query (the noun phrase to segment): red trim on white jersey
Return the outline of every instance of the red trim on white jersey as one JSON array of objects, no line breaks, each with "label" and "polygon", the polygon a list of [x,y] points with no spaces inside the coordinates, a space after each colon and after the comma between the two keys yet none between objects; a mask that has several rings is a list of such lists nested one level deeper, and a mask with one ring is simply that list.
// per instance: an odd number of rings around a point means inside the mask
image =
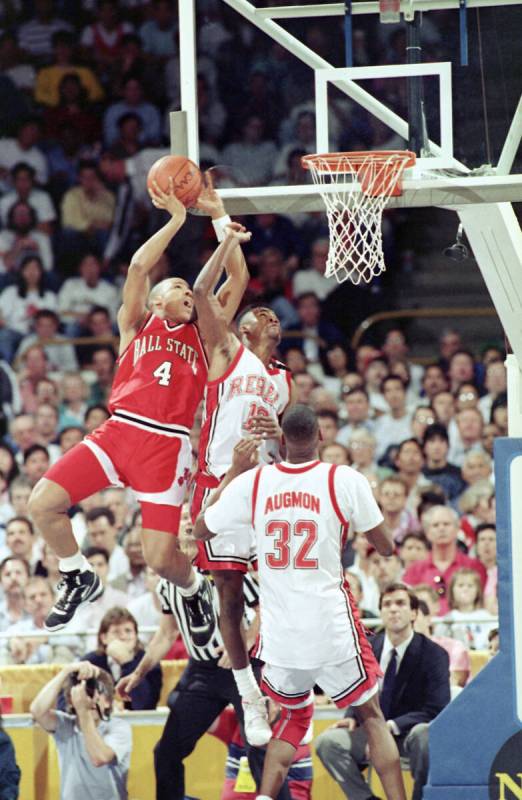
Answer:
[{"label": "red trim on white jersey", "polygon": [[314,468],[321,463],[319,460],[313,462],[300,467],[291,467],[287,465],[280,463],[274,465],[279,470],[283,472],[292,474],[303,473],[310,470]]},{"label": "red trim on white jersey", "polygon": [[251,517],[252,523],[252,527],[256,526],[255,525],[255,517],[257,498],[260,476],[262,467],[257,467],[256,474],[254,480],[252,494],[252,513]]},{"label": "red trim on white jersey", "polygon": [[201,436],[199,444],[199,450],[203,455],[205,469],[208,470],[210,449],[216,429],[216,425],[218,417],[220,402],[223,392],[223,387],[220,381],[208,381],[205,389],[204,408],[204,412],[201,429]]},{"label": "red trim on white jersey", "polygon": [[339,506],[335,492],[335,487],[334,483],[335,473],[338,465],[332,464],[329,470],[328,481],[328,485],[331,502],[335,512],[344,527],[347,528],[349,524],[349,521],[343,515]]},{"label": "red trim on white jersey", "polygon": [[218,378],[211,380],[207,380],[207,386],[212,386],[224,382],[226,379],[233,371],[236,367],[245,349],[244,345],[240,344],[237,352],[232,361],[224,373]]}]

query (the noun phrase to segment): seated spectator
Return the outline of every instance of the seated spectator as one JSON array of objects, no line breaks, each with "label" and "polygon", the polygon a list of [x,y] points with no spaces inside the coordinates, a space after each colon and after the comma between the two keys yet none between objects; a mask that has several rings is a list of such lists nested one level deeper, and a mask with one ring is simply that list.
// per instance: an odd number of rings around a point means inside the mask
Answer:
[{"label": "seated spectator", "polygon": [[[273,247],[282,254],[287,270],[293,271],[298,263],[298,255],[301,250],[301,243],[299,234],[294,224],[288,218],[272,213],[255,214],[248,229],[252,232],[252,239],[244,248],[248,264],[254,267],[260,264],[263,252]],[[291,291],[288,283],[287,296],[295,295],[295,291]]]},{"label": "seated spectator", "polygon": [[116,579],[121,575],[127,575],[129,570],[129,562],[121,545],[117,544],[117,531],[114,514],[109,508],[103,506],[90,510],[86,515],[87,531],[90,545],[96,547],[106,549],[109,554],[109,570],[107,580],[112,581]]},{"label": "seated spectator", "polygon": [[353,431],[350,436],[348,443],[348,451],[352,464],[355,469],[363,474],[370,480],[370,476],[375,477],[380,481],[393,474],[391,469],[379,467],[375,460],[375,454],[377,443],[374,435],[364,428],[360,428]]},{"label": "seated spectator", "polygon": [[440,393],[448,391],[448,383],[445,372],[439,364],[432,364],[425,367],[424,373],[422,379],[422,391],[428,403],[431,404],[435,396]]},{"label": "seated spectator", "polygon": [[349,569],[345,569],[344,574],[345,580],[348,581],[351,595],[358,609],[360,618],[363,619],[376,619],[377,615],[364,607],[364,596],[361,579],[357,574]]},{"label": "seated spectator", "polygon": [[492,459],[494,456],[494,439],[502,434],[501,430],[495,423],[487,423],[484,425],[481,443],[483,448],[489,455]]},{"label": "seated spectator", "polygon": [[476,483],[464,491],[459,500],[459,508],[463,515],[460,521],[463,541],[468,548],[474,547],[476,537],[476,529],[480,523],[495,523],[495,491],[493,486],[490,481],[484,480],[475,482]]},{"label": "seated spectator", "polygon": [[304,405],[309,405],[312,392],[318,386],[313,376],[307,372],[294,373],[294,380],[296,388],[296,402],[306,404]]},{"label": "seated spectator", "polygon": [[429,406],[423,405],[425,406],[419,406],[414,410],[411,424],[411,428],[413,436],[418,442],[422,444],[424,435],[428,427],[436,422],[435,410]]},{"label": "seated spectator", "polygon": [[15,33],[11,31],[4,31],[0,37],[0,72],[13,83],[16,89],[27,93],[32,97],[36,75],[34,67],[30,62],[29,58],[23,54],[18,45],[17,37]]},{"label": "seated spectator", "polygon": [[[31,704],[30,709],[33,719],[54,737],[59,758],[61,797],[71,797],[78,792],[78,785],[82,791],[88,790],[92,797],[100,798],[105,797],[127,797],[127,779],[132,747],[132,731],[130,723],[120,718],[111,717],[114,693],[114,682],[107,672],[98,669],[88,662],[81,662],[64,667],[40,692]],[[67,712],[55,710],[58,697],[63,688]],[[85,683],[88,679],[94,682],[92,698],[87,695]],[[87,737],[92,745],[89,749],[86,745]]]},{"label": "seated spectator", "polygon": [[472,650],[486,650],[488,645],[488,633],[498,625],[495,619],[484,607],[483,596],[483,589],[480,576],[474,569],[466,568],[460,568],[451,577],[448,593],[449,612],[444,618],[449,636],[460,641]]},{"label": "seated spectator", "polygon": [[118,121],[125,114],[134,113],[141,118],[142,128],[140,140],[142,145],[158,145],[161,140],[161,120],[159,112],[156,106],[144,100],[143,86],[136,77],[128,76],[122,85],[122,99],[108,106],[104,114],[103,121],[104,144],[109,148],[114,144],[118,137]]},{"label": "seated spectator", "polygon": [[3,525],[14,517],[26,517],[28,514],[28,502],[31,492],[31,487],[24,475],[20,475],[12,480],[8,489],[8,502],[1,507],[1,519]]},{"label": "seated spectator", "polygon": [[423,449],[425,460],[423,471],[424,476],[431,482],[441,486],[447,498],[451,501],[457,498],[465,488],[465,482],[458,467],[448,462],[449,438],[445,426],[439,423],[434,423],[426,429],[423,439]]},{"label": "seated spectator", "polygon": [[[58,333],[60,321],[58,316],[54,311],[43,309],[36,312],[34,316],[34,333],[30,333],[22,339],[16,353],[16,359],[21,358],[29,348],[35,345],[42,345],[46,354],[49,368],[55,371],[74,371],[78,369],[78,363],[74,349],[70,344],[66,343],[66,337]],[[63,340],[65,344],[44,344],[48,339],[57,340]]]},{"label": "seated spectator", "polygon": [[355,556],[353,563],[349,564],[345,563],[344,553],[343,556],[343,566],[349,566],[350,571],[359,577],[362,587],[366,608],[372,612],[377,614],[379,609],[379,590],[375,578],[373,574],[369,557],[370,545],[365,535],[355,531],[352,543],[352,549]]},{"label": "seated spectator", "polygon": [[41,550],[41,557],[36,566],[35,571],[35,575],[39,575],[47,578],[52,587],[57,587],[62,577],[59,567],[59,559],[55,552],[50,547],[47,542],[44,541]]},{"label": "seated spectator", "polygon": [[119,590],[124,592],[130,601],[145,596],[147,591],[146,580],[146,563],[144,557],[141,539],[141,527],[135,524],[123,538],[123,548],[129,563],[129,571],[125,574],[120,574],[118,578],[112,581],[112,585]]},{"label": "seated spectator", "polygon": [[18,465],[16,461],[14,452],[10,445],[4,441],[0,441],[0,473],[4,476],[10,486],[13,479],[15,479],[19,473]]},{"label": "seated spectator", "polygon": [[35,444],[30,447],[24,452],[23,461],[23,473],[32,487],[34,487],[50,467],[50,457],[47,448],[39,444]]},{"label": "seated spectator", "polygon": [[139,30],[139,34],[143,43],[144,52],[159,62],[171,58],[177,54],[176,38],[177,34],[177,26],[173,7],[170,0],[152,0],[152,17],[142,24]]},{"label": "seated spectator", "polygon": [[427,487],[430,483],[422,473],[422,469],[424,464],[424,459],[422,447],[418,440],[413,438],[409,438],[401,442],[398,447],[394,462],[398,475],[404,482],[408,491],[406,504],[408,509],[415,515],[419,501],[419,494],[422,489]]},{"label": "seated spectator", "polygon": [[384,398],[382,390],[384,379],[388,377],[390,373],[389,367],[385,358],[377,353],[364,361],[361,370],[361,375],[364,381],[364,387],[368,395],[372,415],[389,412],[389,406]]},{"label": "seated spectator", "polygon": [[336,412],[329,410],[317,411],[317,417],[319,425],[320,437],[323,445],[331,444],[335,442],[338,434],[338,418]]},{"label": "seated spectator", "polygon": [[396,374],[395,365],[406,365],[410,377],[411,387],[415,396],[420,393],[422,380],[424,372],[421,366],[411,363],[408,358],[409,352],[409,347],[404,332],[399,328],[392,328],[386,334],[381,349],[387,360],[390,371]]},{"label": "seated spectator", "polygon": [[362,388],[358,387],[351,389],[343,390],[343,402],[345,413],[345,420],[346,424],[340,429],[337,437],[337,441],[347,447],[352,437],[355,432],[364,431],[368,433],[373,433],[375,424],[370,418],[370,411],[369,398],[367,392]]},{"label": "seated spectator", "polygon": [[[44,622],[51,609],[54,602],[54,595],[53,590],[48,580],[40,576],[34,576],[29,578],[24,590],[26,607],[28,617],[17,622],[6,630],[6,634],[10,637],[7,641],[8,658],[12,664],[35,664],[64,663],[70,662],[77,656],[81,649],[81,639],[72,632],[79,630],[75,624],[71,625],[67,633],[54,636],[50,639],[41,638],[29,638],[31,634],[45,632]],[[0,648],[5,649],[5,639]]]},{"label": "seated spectator", "polygon": [[427,603],[419,597],[415,590],[418,600],[418,607],[414,625],[415,632],[422,634],[433,641],[441,647],[448,653],[449,659],[450,681],[452,687],[457,687],[462,688],[469,682],[471,675],[471,662],[468,648],[461,642],[449,636],[433,636],[433,626],[429,607]]},{"label": "seated spectator", "polygon": [[22,260],[29,255],[37,255],[40,259],[45,270],[50,272],[53,268],[53,255],[50,238],[47,234],[37,229],[37,218],[34,210],[27,202],[19,200],[12,205],[7,216],[6,229],[0,232],[0,273],[16,273]]},{"label": "seated spectator", "polygon": [[68,31],[72,29],[68,23],[54,15],[53,0],[34,0],[34,16],[20,26],[18,33],[18,42],[21,50],[37,59],[45,59],[51,55],[53,37],[59,31]]},{"label": "seated spectator", "polygon": [[486,452],[477,450],[469,452],[464,456],[462,464],[462,476],[464,480],[469,486],[479,481],[484,480],[492,481],[493,477],[492,468],[492,460]]},{"label": "seated spectator", "polygon": [[489,632],[488,637],[488,649],[489,659],[491,660],[494,656],[498,654],[499,650],[499,631],[497,627]]},{"label": "seated spectator", "polygon": [[0,604],[0,633],[4,632],[11,626],[20,621],[29,617],[25,609],[25,598],[24,591],[31,574],[29,563],[22,557],[11,555],[5,557],[0,563],[0,587],[2,591],[2,598]]},{"label": "seated spectator", "polygon": [[125,159],[133,156],[143,147],[140,141],[142,125],[141,119],[135,112],[130,112],[122,115],[117,121],[118,133],[118,137],[109,150],[108,155],[113,158],[118,159]]},{"label": "seated spectator", "polygon": [[384,591],[387,586],[400,580],[403,571],[403,567],[398,553],[396,552],[389,556],[380,555],[377,550],[370,548],[368,555],[371,572],[377,583],[380,594]]},{"label": "seated spectator", "polygon": [[[44,116],[46,131],[46,138],[58,143],[62,140],[63,129],[72,129],[77,146],[88,144],[92,145],[101,141],[101,126],[99,117],[88,98],[88,93],[80,75],[73,72],[66,72],[61,78],[58,85],[58,103],[47,109]],[[65,143],[70,145],[71,137]]]},{"label": "seated spectator", "polygon": [[458,388],[454,394],[457,413],[462,410],[468,408],[473,408],[478,409],[479,397],[479,392],[477,386],[472,382],[463,382]]},{"label": "seated spectator", "polygon": [[88,387],[81,374],[72,372],[64,376],[61,387],[62,391],[62,401],[59,411],[59,429],[72,425],[82,425],[87,407],[86,401],[88,393]]},{"label": "seated spectator", "polygon": [[449,458],[450,462],[460,467],[462,466],[464,457],[467,453],[477,450],[482,450],[482,436],[484,424],[481,412],[476,408],[470,407],[459,411],[456,415],[456,425],[457,429],[453,438],[450,430],[450,445]]},{"label": "seated spectator", "polygon": [[113,222],[115,209],[115,199],[113,193],[106,189],[101,180],[95,162],[85,160],[79,163],[78,174],[79,185],[68,190],[63,197],[61,206],[62,236],[62,247],[66,253],[75,253],[80,249],[94,248],[103,251]]},{"label": "seated spectator", "polygon": [[3,226],[7,226],[9,219],[9,213],[14,204],[23,202],[31,206],[36,215],[36,229],[48,235],[53,233],[53,225],[57,216],[50,195],[45,191],[35,187],[35,172],[32,166],[20,161],[11,169],[11,177],[13,185],[13,190],[7,192],[0,200],[0,220]]},{"label": "seated spectator", "polygon": [[53,63],[40,70],[37,77],[34,94],[36,102],[48,107],[55,107],[59,105],[60,99],[59,87],[65,75],[76,75],[80,80],[89,101],[94,103],[102,100],[104,96],[103,90],[97,78],[91,69],[73,62],[73,54],[74,36],[68,32],[59,31],[52,38],[53,56]]},{"label": "seated spectator", "polygon": [[[449,662],[447,653],[438,645],[422,634],[414,632],[413,625],[417,609],[417,597],[402,582],[389,585],[380,597],[380,608],[384,631],[371,638],[370,644],[384,674],[380,698],[381,709],[395,738],[401,755],[408,757],[414,782],[413,799],[420,800],[428,775],[429,757],[428,744],[429,724],[450,701]],[[355,709],[348,709],[345,718],[319,736],[315,742],[317,755],[331,775],[340,785],[345,795],[351,798],[370,798],[370,790],[363,776],[362,767],[367,764],[366,735],[362,726],[358,723]]]},{"label": "seated spectator", "polygon": [[129,490],[122,487],[110,486],[102,491],[103,506],[109,508],[114,516],[118,540],[120,541],[131,525],[134,521],[137,506],[130,496],[132,494]]},{"label": "seated spectator", "polygon": [[326,264],[329,248],[329,240],[326,238],[321,238],[312,243],[308,268],[303,270],[298,270],[294,275],[292,283],[292,290],[295,297],[307,293],[314,293],[322,303],[331,292],[338,287],[338,283],[334,277],[325,277]]},{"label": "seated spectator", "polygon": [[265,123],[261,116],[251,115],[244,119],[240,129],[240,136],[239,140],[225,146],[222,152],[221,158],[223,163],[232,168],[238,185],[249,186],[261,186],[266,185],[272,180],[274,164],[278,155],[276,144],[272,141],[265,138]]},{"label": "seated spectator", "polygon": [[451,392],[445,390],[437,392],[432,399],[432,406],[435,412],[437,422],[447,428],[448,428],[454,419],[456,409],[454,397]]},{"label": "seated spectator", "polygon": [[429,550],[428,543],[424,535],[420,532],[412,531],[403,536],[399,551],[400,557],[405,571],[414,563],[427,558]]},{"label": "seated spectator", "polygon": [[383,380],[381,387],[383,396],[388,406],[388,412],[382,415],[376,420],[374,431],[377,441],[377,458],[380,459],[391,445],[397,445],[411,436],[411,415],[406,406],[406,388],[404,382],[400,377],[390,374]]},{"label": "seated spectator", "polygon": [[110,417],[110,413],[105,405],[96,404],[88,407],[85,413],[84,420],[84,425],[86,433],[91,433],[103,424]]},{"label": "seated spectator", "polygon": [[112,347],[108,346],[98,346],[93,352],[91,366],[96,375],[96,380],[90,386],[90,392],[88,400],[89,404],[102,404],[108,401],[111,390],[116,368],[116,356]]},{"label": "seated spectator", "polygon": [[327,350],[323,364],[324,375],[322,382],[325,388],[329,391],[339,400],[345,387],[343,385],[343,379],[349,375],[348,368],[348,362],[349,356],[346,348],[339,344],[334,344],[331,348]]},{"label": "seated spectator", "polygon": [[20,122],[17,129],[16,138],[2,138],[2,146],[0,150],[0,174],[4,171],[8,174],[16,164],[23,163],[28,164],[34,171],[36,184],[45,185],[48,181],[48,164],[42,151],[38,146],[41,136],[41,120],[37,117],[30,117]]},{"label": "seated spectator", "polygon": [[[82,605],[78,612],[78,624],[83,631],[92,631],[98,629],[105,614],[113,608],[119,606],[126,607],[128,603],[128,596],[123,592],[113,587],[109,579],[109,554],[106,548],[99,546],[89,546],[83,552],[86,558],[100,579],[104,587],[104,592],[92,602]],[[88,648],[94,646],[92,636],[88,636],[87,643]]]},{"label": "seated spectator", "polygon": [[[129,601],[128,606],[129,610],[135,618],[140,630],[147,627],[158,628],[160,624],[162,615],[162,609],[160,600],[156,590],[160,578],[153,570],[148,567],[145,570],[145,590],[141,596],[135,597]],[[148,643],[152,637],[153,633],[147,633],[143,632],[140,637],[144,643]]]},{"label": "seated spectator", "polygon": [[448,377],[451,391],[455,394],[463,383],[474,383],[475,375],[475,364],[473,354],[467,350],[459,349],[450,356],[448,363]]},{"label": "seated spectator", "polygon": [[321,460],[327,463],[341,465],[350,465],[350,461],[347,449],[342,445],[336,442],[332,442],[321,447],[320,453],[321,457]]},{"label": "seated spectator", "polygon": [[274,178],[277,179],[286,173],[289,154],[297,149],[301,150],[308,154],[316,152],[316,139],[315,114],[310,110],[303,110],[301,105],[301,112],[298,107],[294,107],[289,116],[283,120],[282,125],[287,129],[286,140],[278,153],[274,169]]},{"label": "seated spectator", "polygon": [[58,437],[58,443],[61,455],[64,455],[76,445],[80,443],[83,439],[86,431],[81,427],[77,426],[69,426],[62,429]]},{"label": "seated spectator", "polygon": [[23,410],[27,413],[34,414],[38,406],[38,398],[36,394],[36,389],[39,382],[47,378],[49,368],[49,364],[45,350],[41,345],[33,344],[22,356],[21,363],[22,367],[18,377]]},{"label": "seated spectator", "polygon": [[503,362],[503,359],[495,360],[489,362],[486,367],[484,385],[487,392],[479,401],[479,408],[486,423],[490,420],[492,405],[496,398],[507,391],[507,377],[506,368]]},{"label": "seated spectator", "polygon": [[289,330],[301,333],[303,338],[293,338],[293,343],[301,347],[309,363],[321,362],[325,357],[327,351],[337,344],[343,344],[345,338],[336,326],[322,318],[320,302],[315,294],[308,292],[296,298],[296,306],[300,324],[290,326]]},{"label": "seated spectator", "polygon": [[482,585],[486,583],[486,571],[483,565],[477,560],[466,555],[458,548],[457,543],[459,531],[459,521],[457,513],[451,508],[443,506],[434,506],[424,516],[425,531],[426,537],[431,545],[431,551],[426,559],[413,563],[405,572],[403,578],[405,583],[414,587],[421,583],[426,583],[435,588],[440,596],[440,608],[441,614],[445,614],[449,609],[449,601],[448,590],[451,577],[458,569],[465,567],[476,570],[479,574]]},{"label": "seated spectator", "polygon": [[38,553],[35,544],[35,534],[33,524],[29,517],[12,517],[7,523],[5,530],[5,540],[6,554],[12,556],[23,559],[28,563],[32,574],[38,560]]},{"label": "seated spectator", "polygon": [[[93,306],[85,318],[84,324],[80,329],[80,334],[109,342],[111,346],[114,341],[114,332],[110,313],[108,309],[101,306]],[[93,362],[94,355],[100,346],[99,340],[97,343],[81,345],[77,345],[77,353],[82,368],[94,368]]]},{"label": "seated spectator", "polygon": [[[86,654],[85,660],[110,673],[115,682],[134,671],[141,661],[145,653],[138,638],[138,628],[136,620],[130,612],[124,607],[115,607],[107,611],[99,624],[97,647],[96,651]],[[162,676],[160,664],[156,664],[130,693],[130,698],[124,703],[126,710],[138,710],[155,709],[161,692]]]},{"label": "seated spectator", "polygon": [[129,22],[120,20],[119,4],[117,0],[98,0],[96,12],[96,21],[86,27],[82,32],[80,41],[85,54],[96,62],[97,70],[104,72],[107,78],[111,74],[110,67],[121,57],[123,37],[133,31],[133,27]]},{"label": "seated spectator", "polygon": [[36,429],[34,417],[30,414],[21,413],[17,415],[10,421],[9,432],[11,442],[14,447],[16,455],[16,461],[19,466],[23,463],[22,458],[24,451],[33,444],[37,443],[38,436]]},{"label": "seated spectator", "polygon": [[407,508],[408,492],[408,487],[403,477],[392,475],[383,479],[378,489],[378,500],[387,528],[392,533],[395,544],[401,544],[407,534],[418,530],[418,522],[411,510]]},{"label": "seated spectator", "polygon": [[496,550],[496,527],[494,523],[485,522],[478,525],[475,530],[476,541],[475,546],[476,555],[479,560],[484,566],[487,572],[487,581],[484,590],[484,605],[487,611],[496,616],[498,615],[498,603],[497,592],[498,574]]},{"label": "seated spectator", "polygon": [[83,148],[81,141],[81,137],[71,124],[66,124],[61,128],[59,141],[49,145],[47,152],[50,174],[49,190],[57,205],[68,188],[78,185],[78,170]]},{"label": "seated spectator", "polygon": [[[69,278],[63,284],[58,296],[58,309],[61,317],[65,316],[73,319],[80,325],[85,323],[87,316],[93,306],[99,306],[109,310],[112,320],[115,321],[118,307],[118,293],[114,286],[107,281],[101,278],[101,263],[94,254],[90,253],[83,256],[78,267],[78,273],[79,277]],[[77,333],[79,328],[75,327],[70,333]]]},{"label": "seated spectator", "polygon": [[507,401],[507,393],[504,392],[499,394],[492,403],[490,422],[494,424],[499,428],[501,436],[508,436],[508,424]]}]

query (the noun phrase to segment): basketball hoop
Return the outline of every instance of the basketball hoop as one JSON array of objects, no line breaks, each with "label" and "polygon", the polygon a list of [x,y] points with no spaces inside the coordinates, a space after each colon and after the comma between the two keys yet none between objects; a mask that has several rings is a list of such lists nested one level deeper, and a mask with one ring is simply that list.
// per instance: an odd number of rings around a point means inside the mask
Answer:
[{"label": "basketball hoop", "polygon": [[319,186],[326,207],[330,236],[330,244],[325,273],[326,277],[334,276],[340,284],[348,280],[358,285],[362,280],[367,283],[385,270],[382,246],[382,214],[390,197],[402,194],[402,176],[404,169],[415,165],[416,155],[409,151],[369,151],[305,155],[301,158],[302,167],[311,171],[314,182]]}]

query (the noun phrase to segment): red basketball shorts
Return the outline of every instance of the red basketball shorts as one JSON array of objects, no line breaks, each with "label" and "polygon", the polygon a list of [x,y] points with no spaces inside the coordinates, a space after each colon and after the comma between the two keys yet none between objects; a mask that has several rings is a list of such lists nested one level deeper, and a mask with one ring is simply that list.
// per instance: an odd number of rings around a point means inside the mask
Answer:
[{"label": "red basketball shorts", "polygon": [[131,488],[142,509],[143,528],[178,533],[181,510],[191,473],[192,453],[188,435],[167,435],[146,430],[116,419],[111,418],[72,449],[47,471],[44,477],[58,484],[67,491],[73,504],[108,486],[122,486]]}]

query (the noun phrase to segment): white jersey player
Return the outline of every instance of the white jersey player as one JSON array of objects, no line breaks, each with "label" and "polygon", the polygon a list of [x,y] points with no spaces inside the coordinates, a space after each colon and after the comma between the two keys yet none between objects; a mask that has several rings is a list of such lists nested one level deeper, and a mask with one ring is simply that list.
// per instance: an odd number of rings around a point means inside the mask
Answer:
[{"label": "white jersey player", "polygon": [[[261,631],[258,654],[266,664],[262,684],[265,692],[283,706],[283,717],[274,730],[261,791],[262,798],[275,798],[282,783],[281,766],[286,762],[287,748],[297,748],[313,714],[312,689],[316,683],[341,707],[356,706],[362,722],[372,719],[368,732],[372,755],[384,748],[389,760],[372,757],[389,798],[401,800],[404,796],[398,753],[380,710],[377,698],[380,669],[366,638],[342,571],[341,554],[350,528],[365,533],[378,550],[386,555],[392,553],[392,539],[382,526],[383,518],[366,478],[349,467],[324,464],[317,457],[319,434],[315,414],[305,406],[295,405],[284,416],[283,429],[289,461],[248,470],[241,473],[236,461],[196,526],[196,538],[203,538],[215,534],[226,537],[252,523],[257,549],[260,587]],[[246,441],[237,447],[252,457],[256,442]]]}]

